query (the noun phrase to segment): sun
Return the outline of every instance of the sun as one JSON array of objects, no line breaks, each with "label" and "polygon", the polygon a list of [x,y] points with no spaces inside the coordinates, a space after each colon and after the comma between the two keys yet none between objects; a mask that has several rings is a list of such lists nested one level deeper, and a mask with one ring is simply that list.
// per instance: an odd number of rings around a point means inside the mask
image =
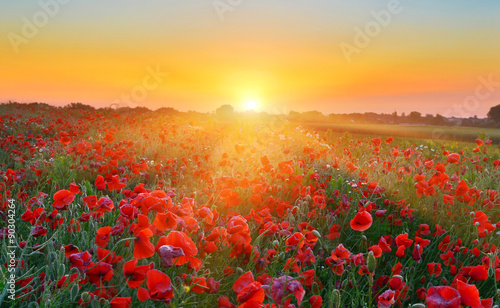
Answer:
[{"label": "sun", "polygon": [[246,108],[247,110],[251,110],[255,111],[257,109],[258,105],[257,101],[255,100],[250,100],[246,102]]}]

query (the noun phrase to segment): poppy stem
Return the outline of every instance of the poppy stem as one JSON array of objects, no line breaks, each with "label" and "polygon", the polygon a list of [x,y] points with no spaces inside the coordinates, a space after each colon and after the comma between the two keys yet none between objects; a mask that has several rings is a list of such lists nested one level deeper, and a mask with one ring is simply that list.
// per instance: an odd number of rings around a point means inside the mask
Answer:
[{"label": "poppy stem", "polygon": [[368,289],[369,295],[369,303],[368,307],[372,307],[373,299],[372,289],[373,285],[373,273],[370,273],[369,278],[369,291]]}]

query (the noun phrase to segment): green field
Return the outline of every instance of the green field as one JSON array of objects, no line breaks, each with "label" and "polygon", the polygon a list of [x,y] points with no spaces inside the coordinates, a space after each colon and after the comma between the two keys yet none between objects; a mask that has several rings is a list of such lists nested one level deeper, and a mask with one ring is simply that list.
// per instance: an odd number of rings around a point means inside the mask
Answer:
[{"label": "green field", "polygon": [[453,126],[432,126],[410,125],[369,124],[340,124],[318,123],[301,123],[303,126],[319,130],[328,130],[339,133],[348,132],[354,134],[365,134],[389,136],[400,137],[424,139],[432,139],[471,142],[478,138],[484,140],[491,140],[495,143],[500,143],[500,129],[488,128],[467,127]]}]

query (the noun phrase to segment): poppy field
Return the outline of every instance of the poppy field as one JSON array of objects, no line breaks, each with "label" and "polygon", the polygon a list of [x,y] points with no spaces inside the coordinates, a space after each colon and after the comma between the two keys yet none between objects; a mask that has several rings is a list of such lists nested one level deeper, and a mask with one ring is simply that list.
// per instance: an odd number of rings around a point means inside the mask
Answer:
[{"label": "poppy field", "polygon": [[0,117],[0,236],[1,242],[0,307],[274,307],[367,307],[490,308],[500,304],[500,236],[497,230],[500,226],[500,145],[484,137],[472,143],[410,139],[387,136],[361,136],[320,132],[291,123],[241,117],[232,121],[221,121],[212,116],[198,114],[173,116],[159,112],[119,113],[111,109],[96,110],[61,108],[40,104],[2,106]]}]

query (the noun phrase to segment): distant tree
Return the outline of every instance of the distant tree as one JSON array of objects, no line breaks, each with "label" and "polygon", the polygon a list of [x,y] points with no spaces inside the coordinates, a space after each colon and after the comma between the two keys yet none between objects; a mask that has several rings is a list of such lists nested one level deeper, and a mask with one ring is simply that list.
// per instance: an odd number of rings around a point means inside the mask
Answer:
[{"label": "distant tree", "polygon": [[156,110],[156,113],[167,115],[173,116],[176,115],[177,115],[181,112],[171,107],[163,107]]},{"label": "distant tree", "polygon": [[227,105],[223,105],[216,109],[216,114],[220,114],[220,115],[233,113],[234,112],[234,108],[230,105],[226,104]]},{"label": "distant tree", "polygon": [[74,102],[69,104],[64,107],[65,109],[80,110],[94,111],[95,109],[95,107],[78,102],[76,103]]},{"label": "distant tree", "polygon": [[322,117],[324,116],[321,112],[314,110],[312,111],[308,111],[303,113],[302,115],[306,117],[316,118],[318,117]]},{"label": "distant tree", "polygon": [[215,113],[217,117],[223,120],[228,120],[234,118],[234,113],[235,115],[234,108],[230,105],[226,105],[228,104],[224,105],[223,105],[216,109]]},{"label": "distant tree", "polygon": [[408,119],[411,123],[417,123],[421,121],[421,113],[414,111],[409,114]]},{"label": "distant tree", "polygon": [[392,118],[392,122],[394,123],[398,123],[399,121],[398,115],[396,111],[394,111],[391,116]]},{"label": "distant tree", "polygon": [[152,110],[147,107],[143,106],[138,106],[134,108],[133,107],[133,111],[137,113],[142,113],[151,112]]},{"label": "distant tree", "polygon": [[436,114],[436,116],[435,116],[433,124],[438,125],[444,125],[446,123],[446,119],[441,115],[440,114]]},{"label": "distant tree", "polygon": [[424,118],[423,119],[426,124],[434,124],[434,115],[430,114],[426,114]]},{"label": "distant tree", "polygon": [[500,122],[500,105],[498,105],[491,108],[487,115],[490,119],[496,122]]}]

